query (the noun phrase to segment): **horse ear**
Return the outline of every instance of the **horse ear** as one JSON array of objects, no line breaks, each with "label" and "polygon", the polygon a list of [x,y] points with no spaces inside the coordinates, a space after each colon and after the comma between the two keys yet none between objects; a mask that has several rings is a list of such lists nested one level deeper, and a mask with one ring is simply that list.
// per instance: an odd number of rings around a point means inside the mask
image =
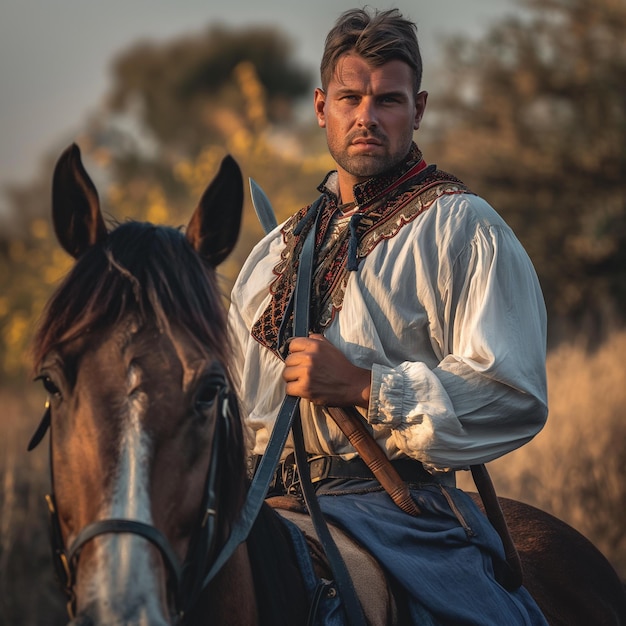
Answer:
[{"label": "horse ear", "polygon": [[89,248],[107,237],[107,230],[101,212],[97,190],[82,164],[79,147],[73,143],[63,153],[58,160],[53,174],[52,206],[53,224],[58,241],[71,256],[77,258]]},{"label": "horse ear", "polygon": [[240,229],[243,204],[243,181],[241,171],[237,163],[232,157],[227,155],[223,160],[216,176],[203,193],[202,197],[190,220],[186,230],[186,236],[192,247],[214,267],[220,264],[230,253],[236,244]]}]

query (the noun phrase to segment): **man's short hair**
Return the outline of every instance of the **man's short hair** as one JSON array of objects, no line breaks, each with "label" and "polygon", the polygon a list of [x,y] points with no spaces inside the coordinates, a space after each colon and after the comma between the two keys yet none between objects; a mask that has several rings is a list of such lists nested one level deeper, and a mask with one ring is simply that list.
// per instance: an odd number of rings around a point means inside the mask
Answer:
[{"label": "man's short hair", "polygon": [[353,9],[345,12],[340,16],[326,38],[325,46],[320,68],[322,87],[325,91],[332,78],[340,58],[347,53],[353,53],[359,55],[374,67],[380,66],[392,60],[402,60],[413,69],[415,94],[420,91],[422,76],[422,61],[417,36],[417,27],[414,23],[404,18],[397,8],[381,11],[375,10],[372,15],[365,9]]}]

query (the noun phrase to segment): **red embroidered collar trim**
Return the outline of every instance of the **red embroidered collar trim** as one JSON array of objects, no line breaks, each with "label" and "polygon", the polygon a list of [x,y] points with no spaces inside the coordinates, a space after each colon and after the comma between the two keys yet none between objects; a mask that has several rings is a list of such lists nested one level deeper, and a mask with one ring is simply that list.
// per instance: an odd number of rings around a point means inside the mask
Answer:
[{"label": "red embroidered collar trim", "polygon": [[[416,218],[427,209],[442,195],[464,193],[472,193],[458,178],[425,164],[415,144],[406,161],[391,174],[373,178],[354,187],[355,197],[359,209],[354,227],[357,261],[363,259],[382,241],[394,237],[401,228]],[[279,263],[274,268],[275,279],[270,286],[271,300],[264,312],[254,325],[251,332],[254,338],[283,359],[286,341],[291,335],[292,308],[292,296],[295,285],[300,253],[304,239],[314,219],[301,232],[295,235],[294,229],[306,217],[309,207],[305,207],[286,222],[282,231],[285,244]],[[315,260],[315,273],[312,286],[311,309],[312,330],[319,333],[330,324],[335,315],[341,308],[350,272],[347,263],[351,228],[345,228],[326,251],[325,258]],[[330,173],[319,188],[324,195],[316,238],[316,252],[321,249],[338,208],[337,197],[327,186]]]}]

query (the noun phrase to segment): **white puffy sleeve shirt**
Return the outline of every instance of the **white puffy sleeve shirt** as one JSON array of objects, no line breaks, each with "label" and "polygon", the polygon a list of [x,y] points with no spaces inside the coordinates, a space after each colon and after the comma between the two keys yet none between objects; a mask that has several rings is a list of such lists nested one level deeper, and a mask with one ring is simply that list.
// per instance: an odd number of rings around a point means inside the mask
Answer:
[{"label": "white puffy sleeve shirt", "polygon": [[[545,306],[534,268],[516,236],[486,201],[471,194],[445,195],[391,238],[382,241],[360,262],[358,270],[350,273],[342,307],[325,331],[325,337],[342,351],[352,363],[372,371],[369,411],[361,411],[379,444],[390,458],[415,457],[433,472],[465,468],[471,464],[486,463],[528,442],[543,427],[547,415]],[[254,435],[254,453],[263,454],[285,392],[282,376],[283,361],[251,337],[250,329],[269,303],[269,287],[284,244],[278,227],[255,247],[244,266],[233,289],[228,322],[234,346],[234,368],[247,425]],[[354,450],[323,408],[303,400],[301,407],[307,450],[312,453],[354,456]]]}]

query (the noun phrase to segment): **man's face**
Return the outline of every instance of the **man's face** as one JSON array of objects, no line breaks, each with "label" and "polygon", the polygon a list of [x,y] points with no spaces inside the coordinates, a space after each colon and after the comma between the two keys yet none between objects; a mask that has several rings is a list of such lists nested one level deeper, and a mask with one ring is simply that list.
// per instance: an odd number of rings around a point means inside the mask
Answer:
[{"label": "man's face", "polygon": [[393,60],[379,67],[370,67],[362,57],[350,53],[340,58],[333,76],[325,92],[318,88],[315,93],[315,109],[319,125],[326,129],[329,150],[337,164],[340,180],[352,185],[384,172],[402,161],[409,152],[414,130],[418,130],[428,97],[426,92],[414,93],[413,73],[409,65],[399,60]]}]

